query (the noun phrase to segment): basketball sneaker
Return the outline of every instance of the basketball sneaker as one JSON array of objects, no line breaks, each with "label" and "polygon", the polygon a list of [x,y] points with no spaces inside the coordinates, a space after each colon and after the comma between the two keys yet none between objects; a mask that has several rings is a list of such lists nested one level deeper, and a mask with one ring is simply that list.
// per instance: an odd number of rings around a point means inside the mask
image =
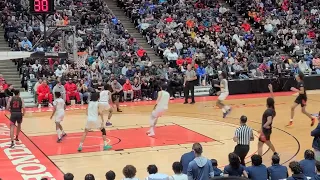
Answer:
[{"label": "basketball sneaker", "polygon": [[106,122],[106,126],[112,126],[112,123],[108,121]]},{"label": "basketball sneaker", "polygon": [[65,133],[64,133],[61,138],[63,138],[68,135]]},{"label": "basketball sneaker", "polygon": [[62,138],[58,138],[57,143],[61,143],[62,142]]},{"label": "basketball sneaker", "polygon": [[14,147],[15,149],[15,144],[13,143],[12,142],[9,148],[13,149]]},{"label": "basketball sneaker", "polygon": [[285,126],[287,127],[291,127],[293,125],[293,121],[289,121],[288,125]]},{"label": "basketball sneaker", "polygon": [[19,141],[18,142],[20,141],[17,136],[15,139],[15,141]]},{"label": "basketball sneaker", "polygon": [[79,146],[78,148],[78,152],[81,152],[82,150],[82,146]]},{"label": "basketball sneaker", "polygon": [[103,148],[104,151],[107,150],[111,149],[113,147],[109,145],[105,145]]}]

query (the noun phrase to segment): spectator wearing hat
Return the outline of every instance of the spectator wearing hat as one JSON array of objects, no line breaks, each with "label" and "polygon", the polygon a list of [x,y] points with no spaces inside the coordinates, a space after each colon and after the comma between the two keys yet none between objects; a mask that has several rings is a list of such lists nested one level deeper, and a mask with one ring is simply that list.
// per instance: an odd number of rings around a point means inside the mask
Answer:
[{"label": "spectator wearing hat", "polygon": [[77,86],[76,85],[70,77],[69,80],[64,86],[66,91],[66,102],[69,103],[70,103],[70,98],[74,97],[78,103],[79,101],[80,103],[80,95],[77,89]]},{"label": "spectator wearing hat", "polygon": [[48,100],[49,102],[49,107],[52,107],[53,96],[52,95],[50,92],[50,89],[48,85],[47,86],[47,82],[45,79],[38,88],[37,90],[38,98],[38,108],[41,108],[41,104],[43,100]]}]

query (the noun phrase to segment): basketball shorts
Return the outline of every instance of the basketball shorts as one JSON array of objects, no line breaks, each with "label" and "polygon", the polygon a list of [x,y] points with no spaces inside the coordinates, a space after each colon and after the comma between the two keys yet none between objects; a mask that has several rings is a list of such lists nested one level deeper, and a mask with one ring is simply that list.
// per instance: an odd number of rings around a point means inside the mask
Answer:
[{"label": "basketball shorts", "polygon": [[157,108],[152,111],[152,116],[158,118],[162,116],[165,112],[167,109],[163,108]]},{"label": "basketball shorts", "polygon": [[229,93],[227,92],[220,92],[222,93],[218,96],[218,100],[222,101],[226,99],[228,97]]},{"label": "basketball shorts", "polygon": [[59,114],[59,112],[55,114],[55,122],[59,123],[63,121],[65,113],[64,112],[60,112]]},{"label": "basketball shorts", "polygon": [[98,117],[95,119],[91,119],[91,118],[89,119],[88,117],[87,122],[85,128],[88,129],[101,129],[103,126],[102,121],[100,121]]},{"label": "basketball shorts", "polygon": [[270,141],[271,136],[272,132],[272,129],[263,129],[261,133],[260,134],[259,141],[263,142],[268,141]]},{"label": "basketball shorts", "polygon": [[15,126],[16,123],[21,124],[22,122],[23,117],[21,112],[11,112],[10,119],[11,124],[14,124]]},{"label": "basketball shorts", "polygon": [[109,103],[107,102],[99,102],[100,106],[101,107],[103,111],[107,111],[110,110],[111,107]]},{"label": "basketball shorts", "polygon": [[294,102],[301,105],[301,107],[305,107],[307,104],[307,98],[301,97],[302,96],[298,96]]}]

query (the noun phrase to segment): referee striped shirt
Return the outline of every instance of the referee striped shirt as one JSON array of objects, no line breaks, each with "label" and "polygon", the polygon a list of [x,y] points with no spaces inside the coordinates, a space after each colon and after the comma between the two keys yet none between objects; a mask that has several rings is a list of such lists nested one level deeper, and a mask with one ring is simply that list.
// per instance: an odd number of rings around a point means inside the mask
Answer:
[{"label": "referee striped shirt", "polygon": [[250,145],[250,141],[253,136],[253,132],[252,128],[248,127],[250,126],[244,125],[242,125],[236,129],[235,133],[235,137],[237,137],[238,141],[237,143],[240,145]]}]

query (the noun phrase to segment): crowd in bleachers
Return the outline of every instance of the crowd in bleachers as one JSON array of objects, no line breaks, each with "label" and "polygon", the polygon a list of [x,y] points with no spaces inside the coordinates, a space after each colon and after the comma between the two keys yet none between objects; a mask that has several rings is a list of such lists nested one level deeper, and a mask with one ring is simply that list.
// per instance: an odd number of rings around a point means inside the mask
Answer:
[{"label": "crowd in bleachers", "polygon": [[[220,1],[216,0],[200,1],[179,1],[163,0],[156,3],[148,1],[134,1],[118,0],[118,4],[132,20],[151,46],[173,67],[183,68],[182,63],[190,63],[193,59],[198,66],[198,76],[216,76],[218,71],[227,71],[231,78],[247,79],[249,77],[263,76],[269,73],[278,75],[285,74],[291,74],[301,71],[306,74],[320,73],[319,55],[318,53],[320,38],[318,30],[319,22],[318,1],[314,0],[304,1],[257,1],[253,0],[239,1]],[[229,2],[231,9],[224,2]],[[210,64],[208,71],[204,69]]]},{"label": "crowd in bleachers", "polygon": [[[228,177],[233,180],[243,177],[243,179],[260,180],[276,179],[277,180],[320,180],[320,161],[316,160],[315,153],[311,150],[306,150],[304,153],[304,159],[300,161],[290,161],[289,166],[290,172],[286,166],[281,165],[280,157],[277,153],[271,157],[272,163],[269,167],[263,163],[262,157],[259,155],[255,155],[251,156],[251,164],[247,166],[247,167],[241,164],[240,159],[235,153],[230,153],[228,156],[229,163],[220,170],[217,160],[213,159],[210,160],[202,155],[203,150],[201,144],[195,143],[192,148],[192,151],[186,153],[181,156],[180,161],[177,161],[172,164],[173,175],[161,173],[161,170],[156,165],[152,164],[147,167],[148,176],[144,179],[149,180],[186,180],[195,179],[199,180],[224,179],[221,177]],[[117,179],[130,180],[140,180],[137,176],[136,178],[137,170],[133,165],[126,165],[122,171],[122,175],[117,174],[117,176],[113,170],[106,172],[105,176],[106,180],[113,180]],[[64,176],[64,180],[71,180],[75,179],[73,173],[66,173]],[[93,174],[88,174],[83,178],[86,180],[94,180],[95,178]],[[46,178],[41,179],[46,180]]]}]

